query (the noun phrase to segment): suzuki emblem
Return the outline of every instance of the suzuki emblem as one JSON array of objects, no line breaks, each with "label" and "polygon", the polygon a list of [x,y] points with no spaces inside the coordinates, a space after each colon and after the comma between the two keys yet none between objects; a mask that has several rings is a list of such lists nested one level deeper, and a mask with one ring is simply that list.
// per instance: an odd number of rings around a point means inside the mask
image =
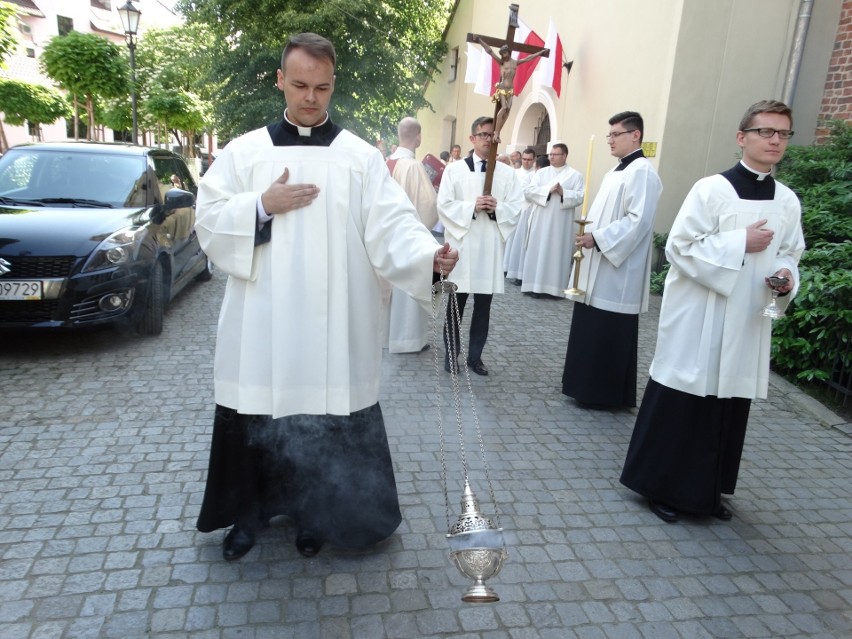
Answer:
[{"label": "suzuki emblem", "polygon": [[11,270],[11,263],[0,257],[0,275],[4,275],[8,274]]}]

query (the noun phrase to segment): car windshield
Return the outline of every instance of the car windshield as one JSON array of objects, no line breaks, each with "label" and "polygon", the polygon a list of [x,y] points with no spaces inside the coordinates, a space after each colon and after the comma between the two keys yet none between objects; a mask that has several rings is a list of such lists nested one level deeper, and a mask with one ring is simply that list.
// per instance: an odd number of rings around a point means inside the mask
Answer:
[{"label": "car windshield", "polygon": [[10,150],[0,158],[0,204],[15,205],[120,208],[142,207],[146,202],[146,159],[143,155],[129,156],[107,153],[77,152],[73,150],[51,150],[34,147],[25,147]]}]

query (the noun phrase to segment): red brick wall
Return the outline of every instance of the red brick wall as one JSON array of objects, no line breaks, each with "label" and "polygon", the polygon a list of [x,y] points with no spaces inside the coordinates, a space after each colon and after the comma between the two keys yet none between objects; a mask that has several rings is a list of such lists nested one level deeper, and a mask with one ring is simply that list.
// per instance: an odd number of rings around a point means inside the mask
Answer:
[{"label": "red brick wall", "polygon": [[819,123],[816,133],[818,141],[826,134],[825,124],[828,120],[837,119],[852,121],[852,0],[843,0],[840,19],[834,47],[828,70],[819,119]]}]

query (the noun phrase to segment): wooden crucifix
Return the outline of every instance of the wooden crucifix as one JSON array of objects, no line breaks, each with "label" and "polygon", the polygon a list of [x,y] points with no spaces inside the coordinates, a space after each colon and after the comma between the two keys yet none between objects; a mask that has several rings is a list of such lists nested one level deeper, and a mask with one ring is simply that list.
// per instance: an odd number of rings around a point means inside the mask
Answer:
[{"label": "wooden crucifix", "polygon": [[[514,79],[518,66],[540,57],[549,57],[549,49],[517,42],[514,41],[515,30],[518,26],[518,4],[511,4],[506,40],[475,34],[467,34],[467,41],[479,44],[500,66],[500,80],[496,84],[496,89],[492,99],[495,104],[495,122],[494,135],[486,161],[486,174],[483,195],[490,195],[492,186],[498,146],[500,142],[500,132],[509,115],[514,95]],[[531,54],[517,61],[511,57],[513,51]],[[492,50],[491,46],[499,48],[499,56]]]}]

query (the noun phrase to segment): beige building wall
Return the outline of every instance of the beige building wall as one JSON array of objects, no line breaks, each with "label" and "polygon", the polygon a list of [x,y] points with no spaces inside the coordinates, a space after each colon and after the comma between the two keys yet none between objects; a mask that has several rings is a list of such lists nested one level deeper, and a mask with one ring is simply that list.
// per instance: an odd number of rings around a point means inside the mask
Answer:
[{"label": "beige building wall", "polygon": [[[735,131],[745,107],[762,98],[781,98],[800,2],[796,0],[658,0],[642,2],[618,0],[520,0],[519,17],[545,39],[549,20],[553,19],[561,36],[566,60],[575,63],[568,77],[563,69],[561,98],[550,88],[534,86],[532,79],[515,99],[510,117],[503,129],[501,150],[520,149],[535,141],[536,128],[545,113],[549,115],[552,139],[569,145],[569,163],[585,174],[590,138],[594,134],[590,192],[595,193],[605,173],[615,164],[605,140],[610,116],[622,110],[638,110],[645,118],[645,141],[657,144],[652,162],[658,167],[664,187],[656,222],[657,231],[667,231],[687,191],[697,179],[730,167],[738,158]],[[467,65],[466,36],[470,32],[505,38],[510,3],[491,0],[460,0],[445,39],[452,53],[445,58],[441,71],[427,87],[426,96],[436,111],[422,110],[417,116],[423,125],[423,150],[437,154],[456,141],[465,152],[472,146],[468,138],[470,123],[478,116],[495,114],[490,98],[473,93],[473,86],[463,82]],[[794,105],[796,144],[812,143],[823,87],[843,0],[818,0],[814,5]],[[453,48],[459,51],[457,74],[452,82]]]},{"label": "beige building wall", "polygon": [[[749,105],[762,99],[779,98],[783,95],[792,43],[800,6],[799,0],[716,0],[712,3],[699,0],[684,0],[666,119],[662,126],[666,146],[661,145],[658,168],[664,186],[656,221],[657,230],[668,230],[686,193],[698,178],[730,168],[740,157],[735,135],[740,119]],[[792,141],[797,144],[813,144],[822,90],[840,10],[840,0],[820,0],[814,3],[806,47],[793,104],[795,136]]]}]

